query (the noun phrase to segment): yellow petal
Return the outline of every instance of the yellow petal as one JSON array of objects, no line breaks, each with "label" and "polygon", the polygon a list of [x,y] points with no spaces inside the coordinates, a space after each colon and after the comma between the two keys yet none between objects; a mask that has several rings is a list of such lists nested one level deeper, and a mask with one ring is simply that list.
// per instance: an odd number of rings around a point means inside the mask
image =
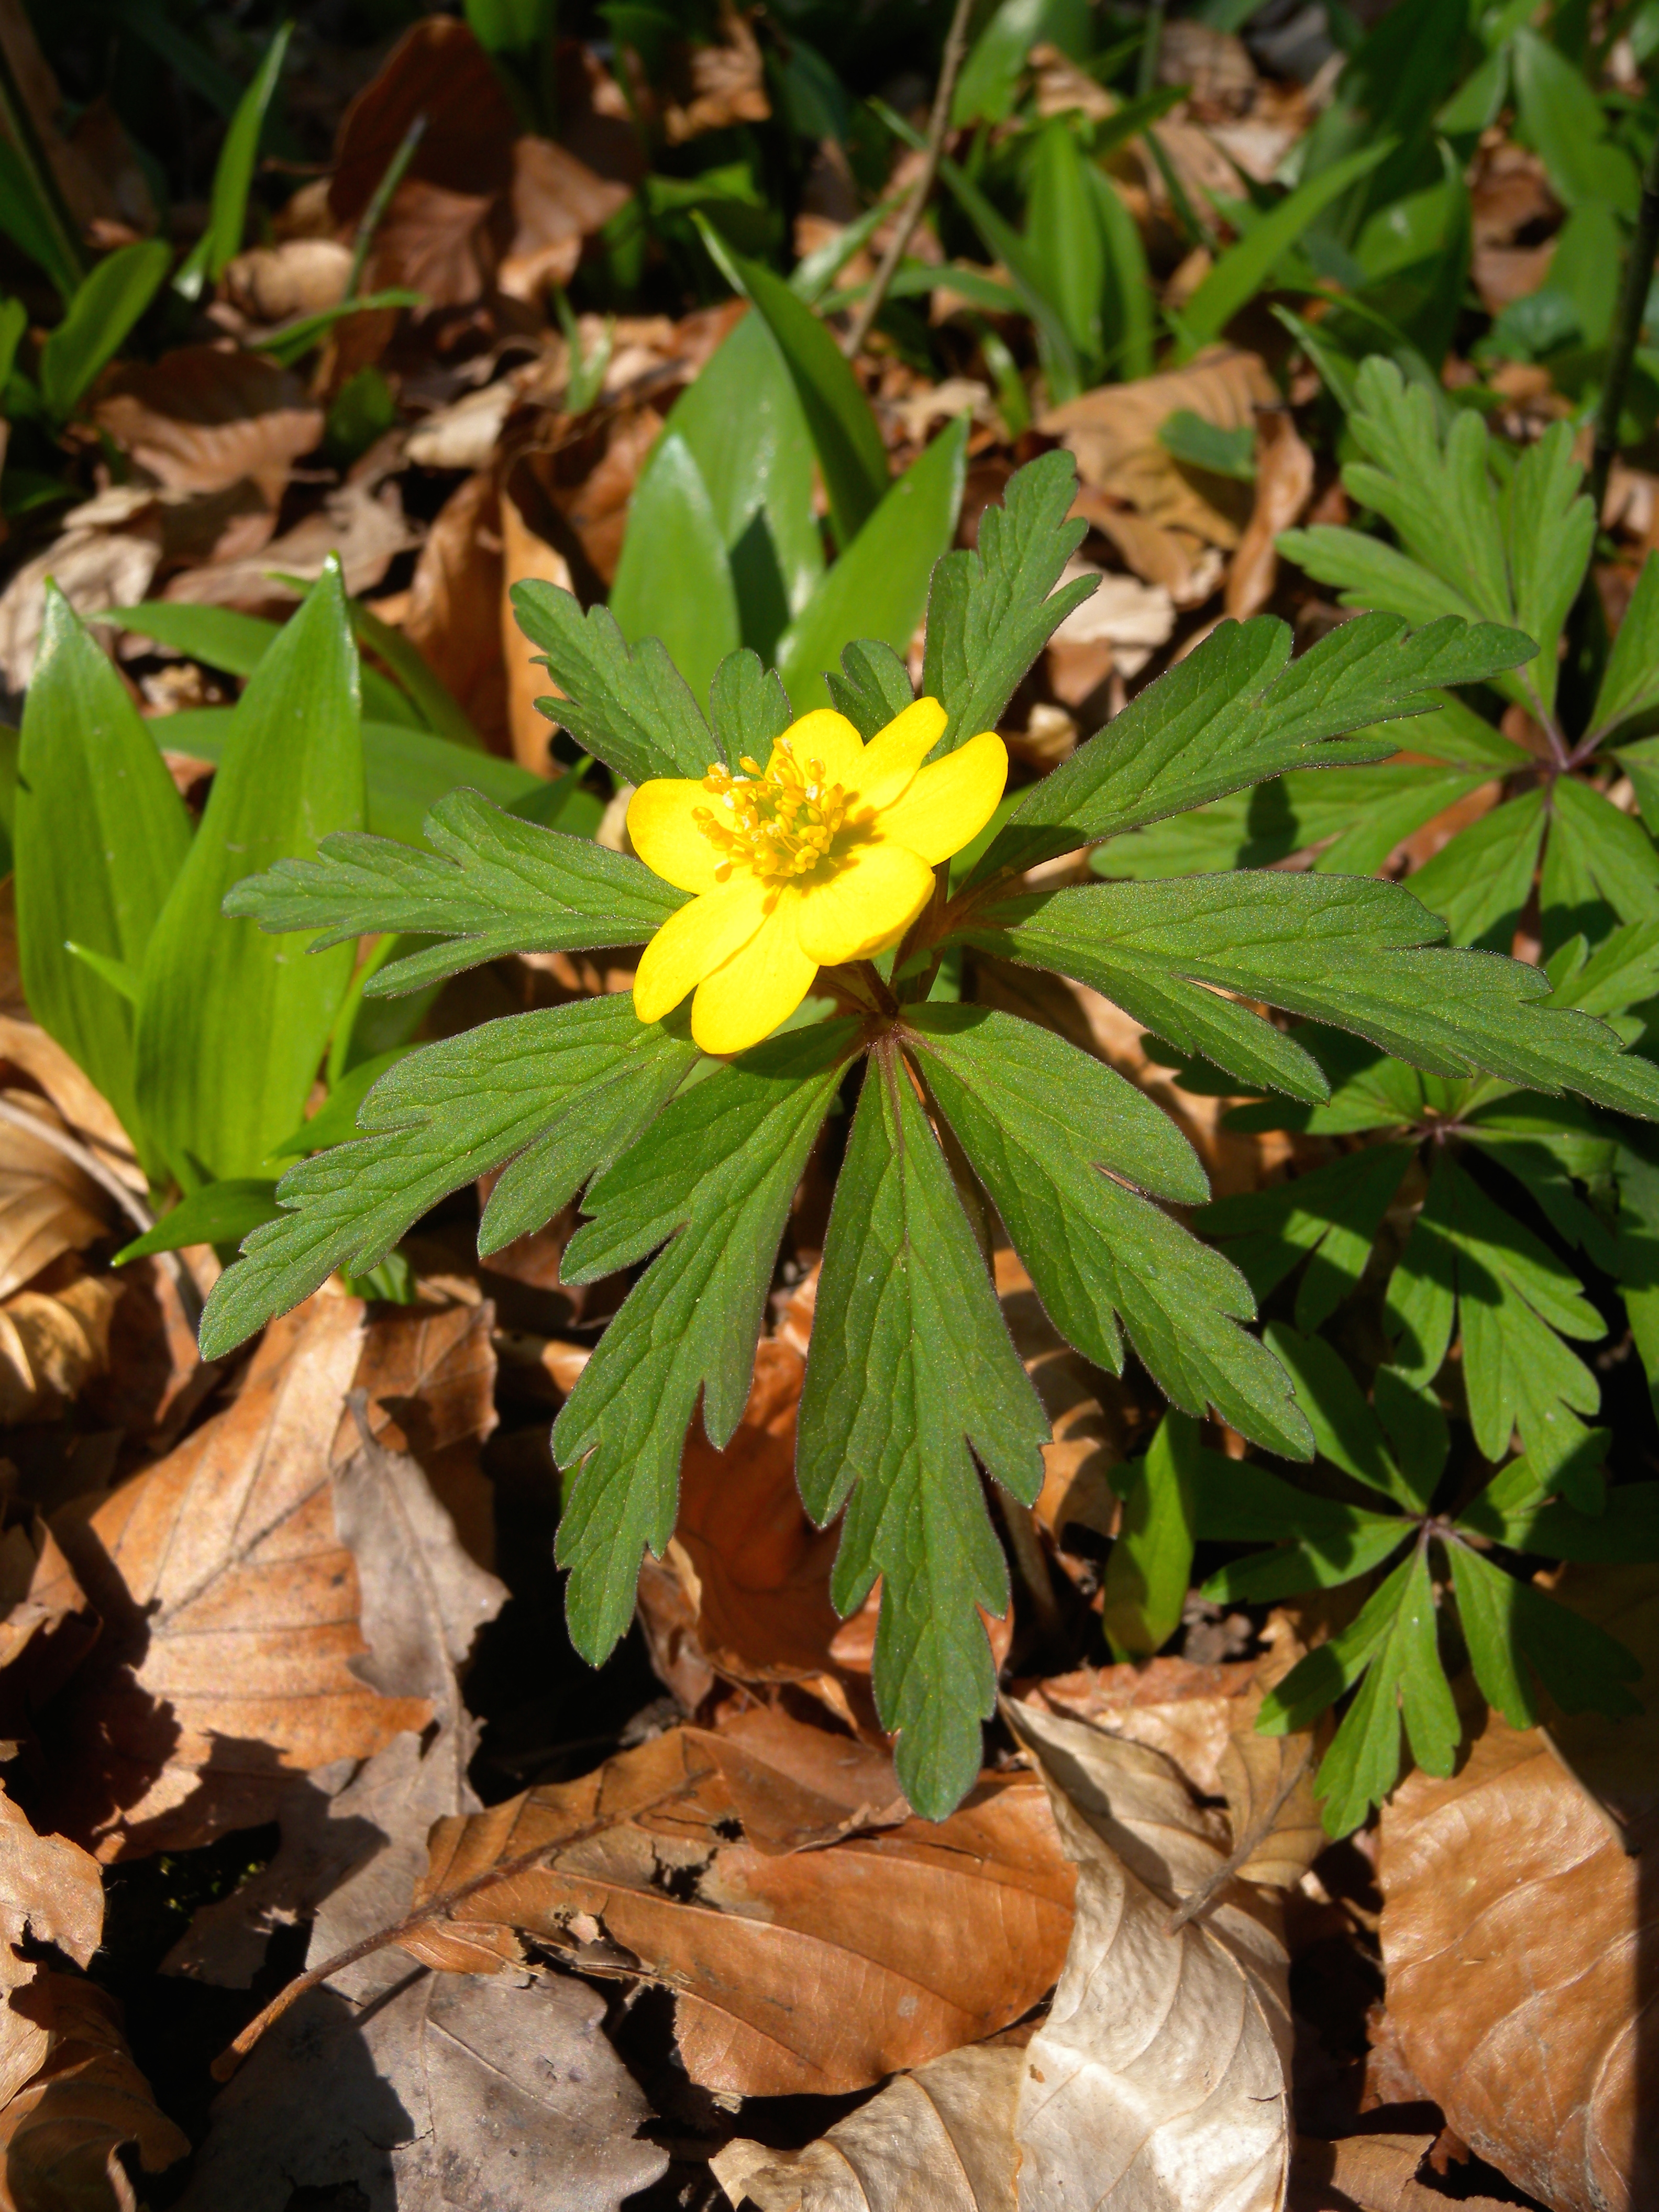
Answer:
[{"label": "yellow petal", "polygon": [[926,697],[917,701],[880,731],[863,750],[846,788],[861,806],[879,810],[888,805],[903,792],[943,732],[947,717],[939,701]]},{"label": "yellow petal", "polygon": [[[847,784],[866,750],[856,728],[847,717],[831,709],[817,709],[797,720],[783,734],[791,747],[795,762],[804,771],[809,761],[816,759],[823,763],[827,782]],[[769,773],[780,761],[780,751],[775,746],[767,766]]]},{"label": "yellow petal", "polygon": [[787,891],[757,934],[702,981],[693,1002],[691,1026],[694,1041],[706,1052],[724,1055],[739,1052],[762,1041],[797,1009],[811,988],[818,965],[802,951],[797,940],[797,896]]},{"label": "yellow petal", "polygon": [[905,845],[879,840],[854,847],[824,881],[810,878],[802,885],[797,935],[805,954],[824,966],[866,957],[896,939],[926,905],[935,884],[932,869]]},{"label": "yellow petal", "polygon": [[878,839],[904,846],[933,865],[941,862],[969,844],[990,819],[1005,790],[1009,760],[1002,739],[993,732],[979,734],[941,760],[921,768],[899,799],[881,812],[875,826]]},{"label": "yellow petal", "polygon": [[634,1008],[642,1022],[658,1021],[675,1006],[716,967],[754,938],[766,919],[767,891],[751,877],[744,875],[699,896],[672,915],[646,946],[635,979]]},{"label": "yellow petal", "polygon": [[712,809],[713,801],[700,781],[685,779],[653,779],[640,786],[629,801],[627,814],[628,831],[636,854],[652,871],[678,888],[694,893],[711,892],[718,887],[714,870],[723,855],[692,818],[696,808]]}]

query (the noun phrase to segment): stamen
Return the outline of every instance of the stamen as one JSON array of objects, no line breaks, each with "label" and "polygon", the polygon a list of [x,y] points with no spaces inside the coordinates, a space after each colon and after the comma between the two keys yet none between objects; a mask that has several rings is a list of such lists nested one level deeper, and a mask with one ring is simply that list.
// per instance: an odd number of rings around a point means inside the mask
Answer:
[{"label": "stamen", "polygon": [[781,883],[811,873],[829,854],[832,842],[846,819],[849,803],[841,786],[828,783],[823,762],[811,758],[802,769],[787,738],[778,741],[775,767],[769,773],[747,755],[738,763],[744,775],[736,779],[720,763],[711,763],[702,786],[720,805],[720,813],[702,806],[693,810],[693,820],[723,856],[715,871],[717,881],[726,882],[734,864],[744,864],[764,881]]}]

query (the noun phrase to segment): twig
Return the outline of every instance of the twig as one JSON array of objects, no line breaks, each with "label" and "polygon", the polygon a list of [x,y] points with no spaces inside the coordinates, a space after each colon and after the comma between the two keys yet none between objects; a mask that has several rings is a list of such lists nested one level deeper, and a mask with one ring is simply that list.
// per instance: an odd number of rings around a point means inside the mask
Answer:
[{"label": "twig", "polygon": [[227,2082],[264,2032],[304,1994],[348,1966],[441,1917],[481,1891],[536,1869],[549,1857],[605,1833],[625,1819],[635,1820],[686,1797],[718,1770],[710,1765],[693,1771],[679,1785],[623,1814],[612,1813],[546,1841],[510,1860],[498,1862],[475,1876],[428,1899],[397,1923],[365,1938],[295,1978],[266,2005],[211,2064],[214,2079]]},{"label": "twig", "polygon": [[1609,346],[1604,384],[1598,408],[1589,488],[1599,531],[1611,465],[1619,447],[1619,427],[1659,240],[1659,135],[1657,131],[1644,173],[1637,225],[1624,275],[1617,318]]},{"label": "twig", "polygon": [[874,277],[865,294],[842,344],[847,357],[856,358],[885,300],[889,289],[919,224],[933,184],[948,131],[955,87],[966,52],[968,24],[974,0],[957,0],[946,40],[927,133],[921,169]]},{"label": "twig", "polygon": [[96,1157],[89,1148],[73,1137],[8,1102],[0,1098],[0,1118],[58,1151],[113,1197],[142,1235],[155,1226],[155,1219],[144,1205]]},{"label": "twig", "polygon": [[1309,1768],[1312,1757],[1312,1741],[1310,1738],[1299,1761],[1284,1778],[1267,1810],[1207,1881],[1172,1911],[1165,1924],[1165,1932],[1172,1936],[1207,1909],[1227,1883],[1237,1875],[1258,1848]]},{"label": "twig", "polygon": [[351,301],[358,296],[370,246],[392,197],[406,172],[428,125],[428,116],[423,111],[413,118],[361,217],[355,237],[353,256],[344,298]]}]

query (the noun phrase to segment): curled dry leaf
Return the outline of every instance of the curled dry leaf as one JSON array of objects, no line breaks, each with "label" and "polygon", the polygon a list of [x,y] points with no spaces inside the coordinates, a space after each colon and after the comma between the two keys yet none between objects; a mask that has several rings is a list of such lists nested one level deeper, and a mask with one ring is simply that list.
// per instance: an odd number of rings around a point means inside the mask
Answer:
[{"label": "curled dry leaf", "polygon": [[269,246],[258,246],[234,257],[226,268],[222,280],[229,302],[255,323],[274,325],[328,310],[344,298],[353,256],[349,246],[327,237],[291,237]]},{"label": "curled dry leaf", "polygon": [[374,78],[350,103],[339,126],[329,193],[329,207],[337,222],[353,225],[361,218],[417,116],[425,118],[422,132],[405,174],[452,193],[490,198],[509,187],[518,118],[489,58],[465,23],[434,14],[414,24],[397,44]]},{"label": "curled dry leaf", "polygon": [[[109,1495],[76,1500],[58,1516],[54,1529],[103,1631],[98,1645],[53,1715],[64,1744],[53,1775],[53,1820],[107,1860],[148,1850],[185,1847],[269,1818],[294,1776],[345,1756],[363,1757],[431,1717],[429,1698],[380,1695],[352,1667],[367,1650],[357,1566],[337,1530],[330,1447],[362,1348],[362,1304],[322,1293],[268,1329],[234,1402],[160,1462]],[[50,1605],[58,1592],[44,1565],[31,1596]]]},{"label": "curled dry leaf", "polygon": [[317,446],[325,427],[322,409],[307,402],[304,386],[295,374],[256,353],[197,346],[170,352],[154,363],[125,363],[105,385],[94,411],[95,422],[137,464],[169,492],[201,493],[220,490],[246,479],[254,484],[273,519],[294,462]]},{"label": "curled dry leaf", "polygon": [[1288,408],[1261,410],[1257,422],[1256,472],[1254,507],[1230,567],[1224,597],[1224,614],[1243,621],[1267,605],[1276,586],[1278,568],[1276,535],[1298,520],[1312,493],[1315,465],[1312,452],[1299,436]]},{"label": "curled dry leaf", "polygon": [[143,600],[162,556],[159,534],[147,535],[94,523],[76,523],[71,514],[67,526],[46,550],[17,568],[0,595],[0,676],[13,692],[23,694],[32,676],[43,617],[46,580],[52,577],[76,614],[85,618],[110,607]]},{"label": "curled dry leaf", "polygon": [[[87,1247],[108,1233],[109,1196],[84,1170],[51,1141],[51,1135],[69,1133],[50,1103],[30,1091],[0,1087],[0,1100],[26,1121],[10,1118],[0,1125],[0,1298],[17,1290],[62,1254]],[[25,1124],[29,1118],[40,1121],[44,1133],[37,1136]]]},{"label": "curled dry leaf", "polygon": [[576,269],[585,239],[601,228],[630,198],[628,186],[599,177],[565,148],[548,139],[526,136],[514,143],[511,202],[514,229],[496,276],[501,290],[511,296],[532,303],[553,283],[568,283]]},{"label": "curled dry leaf", "polygon": [[0,2109],[0,2212],[55,2212],[59,2206],[89,2212],[136,2212],[139,2201],[118,2154],[125,2145],[136,2144],[140,2165],[148,2172],[161,2172],[190,2152],[189,2138],[159,2108],[128,2050],[116,2002],[92,1983],[55,1973],[42,1978],[51,2018],[46,2062],[32,2081]]},{"label": "curled dry leaf", "polygon": [[64,1836],[38,1835],[24,1814],[0,1789],[0,1986],[5,2002],[0,2013],[0,2107],[8,2104],[46,2062],[53,2010],[47,1994],[38,1986],[43,1970],[21,1951],[26,1937],[58,1946],[85,1969],[102,1938],[104,1890],[97,1863]]},{"label": "curled dry leaf", "polygon": [[[780,1771],[750,1742],[740,1759],[715,1732],[678,1729],[624,1753],[578,1783],[541,1789],[435,1832],[425,1894],[446,1891],[542,1847],[551,1863],[508,1875],[471,1894],[455,1916],[404,1937],[405,1948],[432,1964],[468,1970],[518,1956],[516,1930],[544,1942],[604,1942],[588,1962],[646,1975],[675,1991],[678,2048],[691,2078],[710,2089],[743,2095],[845,2093],[999,2030],[1038,2000],[1057,1975],[1069,1923],[1071,1881],[1042,1791],[1027,1777],[987,1778],[960,1809],[940,1825],[910,1820],[881,1832],[851,1834],[825,1849],[762,1850],[747,1836],[744,1807],[760,1794],[775,1823]],[[561,1854],[557,1838],[614,1811],[615,1826]],[[664,1806],[663,1795],[696,1777],[695,1794]],[[789,1798],[799,1803],[799,1779],[783,1774]]]},{"label": "curled dry leaf", "polygon": [[0,1305],[0,1425],[50,1418],[60,1414],[107,1365],[112,1317],[125,1288],[118,1280],[82,1273],[67,1255],[41,1281],[41,1286],[18,1291]]},{"label": "curled dry leaf", "polygon": [[[48,1101],[68,1132],[91,1151],[101,1165],[140,1195],[147,1188],[146,1177],[136,1161],[130,1139],[113,1110],[64,1049],[34,1022],[0,1012],[0,1070],[5,1070],[8,1082],[21,1076]],[[8,904],[5,918],[7,930],[15,930]]]},{"label": "curled dry leaf", "polygon": [[163,596],[171,600],[268,611],[279,617],[290,611],[300,593],[290,585],[274,581],[274,572],[307,582],[317,579],[331,553],[339,555],[347,592],[358,597],[380,583],[394,558],[419,541],[405,518],[396,483],[387,482],[376,489],[362,481],[349,481],[326,496],[322,507],[254,554],[220,559],[182,571],[170,579]]},{"label": "curled dry leaf", "polygon": [[[493,1495],[480,1463],[479,1449],[497,1426],[495,1395],[494,1305],[486,1300],[436,1309],[422,1306],[380,1315],[367,1328],[352,1390],[364,1394],[368,1431],[376,1444],[412,1456],[471,1559],[486,1571],[494,1565]],[[333,1449],[337,1462],[348,1462],[358,1449],[357,1419],[349,1407],[343,1413]]]},{"label": "curled dry leaf", "polygon": [[[1451,1778],[1412,1773],[1382,1812],[1378,1864],[1388,2027],[1411,2069],[1462,2138],[1520,2186],[1560,2212],[1637,2212],[1650,2204],[1659,2166],[1659,2050],[1649,2030],[1659,1997],[1659,1898],[1640,1850],[1659,1849],[1659,1810],[1653,1782],[1654,1720],[1632,1722],[1622,1755],[1614,1729],[1587,1730],[1579,1756],[1612,1802],[1632,1812],[1623,1829],[1565,1769],[1540,1730],[1514,1731],[1492,1715]],[[1644,1683],[1636,1686],[1651,1716],[1659,1674],[1659,1576],[1650,1568],[1601,1571],[1580,1583],[1602,1595],[1595,1609],[1646,1661]]]},{"label": "curled dry leaf", "polygon": [[[1286,2212],[1442,2212],[1449,2199],[1444,2192],[1418,2180],[1419,2172],[1437,2140],[1435,2136],[1377,2133],[1326,2142],[1307,2136],[1297,2142]],[[1503,2212],[1497,2200],[1486,2197],[1459,2198],[1467,2212]]]}]

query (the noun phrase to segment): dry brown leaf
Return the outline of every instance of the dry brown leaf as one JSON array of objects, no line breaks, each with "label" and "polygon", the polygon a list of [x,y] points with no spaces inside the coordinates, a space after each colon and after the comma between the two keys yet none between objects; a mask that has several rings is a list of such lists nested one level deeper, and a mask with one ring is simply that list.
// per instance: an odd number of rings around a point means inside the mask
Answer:
[{"label": "dry brown leaf", "polygon": [[349,482],[326,495],[322,507],[252,555],[218,560],[182,571],[170,580],[162,596],[170,600],[283,612],[301,595],[291,586],[273,581],[273,571],[309,582],[320,575],[330,555],[338,553],[347,592],[359,597],[380,584],[394,558],[419,541],[405,518],[396,482],[386,482],[376,489],[362,482]]},{"label": "dry brown leaf", "polygon": [[374,288],[407,287],[421,293],[427,309],[466,307],[482,297],[494,269],[495,253],[487,223],[497,203],[493,194],[456,191],[417,175],[399,184],[375,233],[366,270]]},{"label": "dry brown leaf", "polygon": [[41,51],[26,7],[18,0],[5,0],[0,6],[0,44],[38,141],[77,228],[100,246],[118,246],[155,228],[155,209],[143,171],[109,103],[101,98],[83,112],[67,136],[62,127],[65,112],[58,84]]},{"label": "dry brown leaf", "polygon": [[1315,465],[1313,453],[1299,435],[1288,409],[1261,410],[1257,420],[1255,505],[1230,567],[1224,598],[1224,614],[1241,621],[1259,611],[1272,599],[1278,574],[1277,534],[1298,520],[1312,493]]},{"label": "dry brown leaf", "polygon": [[17,568],[0,594],[0,674],[13,692],[26,692],[32,674],[44,613],[46,580],[51,576],[77,615],[84,618],[109,607],[136,603],[143,599],[162,556],[159,533],[149,536],[75,521],[72,513],[64,531],[46,550]]},{"label": "dry brown leaf", "polygon": [[[234,1405],[198,1428],[175,1451],[106,1497],[76,1500],[58,1516],[54,1530],[104,1629],[94,1661],[82,1669],[54,1717],[61,1745],[52,1778],[53,1820],[106,1860],[152,1849],[187,1847],[268,1818],[293,1777],[343,1756],[363,1757],[431,1716],[429,1698],[381,1696],[352,1667],[366,1651],[357,1567],[336,1528],[330,1446],[362,1347],[362,1304],[322,1293],[268,1329]],[[53,1603],[57,1587],[45,1573],[30,1593],[38,1603]]]},{"label": "dry brown leaf", "polygon": [[[495,1310],[488,1300],[441,1309],[412,1308],[377,1317],[367,1329],[353,1388],[366,1394],[368,1428],[377,1444],[414,1457],[471,1559],[487,1571],[495,1565],[494,1495],[480,1464],[479,1448],[498,1425],[494,1400],[496,1360],[492,1343]],[[335,1457],[343,1462],[358,1445],[355,1422],[348,1411],[336,1436]]]},{"label": "dry brown leaf", "polygon": [[537,698],[556,695],[556,690],[531,642],[518,626],[510,595],[513,586],[531,580],[544,580],[568,592],[574,586],[567,559],[530,527],[510,489],[502,493],[499,507],[502,550],[501,590],[496,615],[499,656],[506,672],[507,726],[514,758],[537,775],[551,775],[550,742],[554,726],[536,708]]},{"label": "dry brown leaf", "polygon": [[148,1184],[133,1153],[131,1140],[112,1108],[63,1048],[33,1021],[0,1013],[0,1068],[7,1066],[27,1078],[49,1101],[69,1130],[94,1152],[100,1163],[136,1193],[143,1194]]},{"label": "dry brown leaf", "polygon": [[743,123],[767,120],[771,112],[765,88],[763,64],[757,42],[747,18],[728,0],[723,0],[719,20],[719,40],[688,42],[677,52],[671,72],[669,97],[661,102],[660,117],[665,138],[670,145],[683,144],[701,135]]},{"label": "dry brown leaf", "polygon": [[258,246],[234,257],[224,270],[223,282],[230,303],[257,324],[275,325],[294,318],[325,312],[343,300],[353,258],[349,246],[328,237],[289,237],[271,246]]},{"label": "dry brown leaf", "polygon": [[[781,1854],[726,1838],[741,1802],[742,1777],[720,1771],[722,1745],[706,1733],[676,1730],[618,1757],[580,1782],[535,1790],[469,1820],[446,1822],[434,1833],[426,1894],[447,1889],[606,1814],[617,1820],[605,1832],[471,1894],[458,1916],[404,1937],[404,1947],[429,1963],[471,1970],[516,1953],[515,1930],[566,1946],[596,1928],[618,1959],[675,1991],[678,2047],[691,2079],[713,2090],[744,2095],[846,2092],[995,2032],[1022,2014],[1053,1984],[1065,1946],[1072,1886],[1042,1791],[1025,1777],[987,1777],[957,1812],[939,1825],[912,1820],[882,1832],[851,1835],[827,1848]],[[629,1818],[700,1772],[694,1796]]]},{"label": "dry brown leaf", "polygon": [[501,623],[503,597],[500,504],[492,472],[482,471],[458,487],[432,524],[416,561],[403,630],[496,750],[510,753]]},{"label": "dry brown leaf", "polygon": [[274,518],[295,461],[315,447],[323,434],[323,410],[309,402],[299,378],[256,353],[198,346],[175,350],[154,363],[124,363],[104,386],[93,412],[99,427],[159,483],[173,492],[209,492],[251,480]]},{"label": "dry brown leaf", "polygon": [[1063,582],[1093,574],[1099,579],[1094,593],[1065,618],[1053,635],[1049,647],[1104,646],[1110,650],[1107,667],[1115,666],[1127,678],[1146,666],[1155,649],[1167,643],[1175,628],[1175,605],[1170,591],[1162,583],[1146,584],[1131,576],[1108,574],[1078,559],[1066,563]]},{"label": "dry brown leaf", "polygon": [[568,283],[576,270],[584,240],[604,225],[630,198],[628,186],[600,178],[566,149],[548,139],[526,136],[515,141],[511,196],[514,229],[497,275],[501,290],[528,303],[539,299],[551,283]]},{"label": "dry brown leaf", "polygon": [[373,81],[351,101],[339,126],[329,195],[330,210],[338,224],[355,224],[364,212],[416,116],[425,117],[423,131],[405,174],[450,193],[489,198],[509,189],[518,119],[489,58],[465,24],[434,14],[414,24],[399,40]]},{"label": "dry brown leaf", "polygon": [[[1434,2136],[1379,2133],[1352,2136],[1329,2143],[1305,2136],[1298,2142],[1292,2166],[1287,2212],[1443,2212],[1449,2200],[1445,2193],[1418,2181],[1418,2172],[1436,2141]],[[1459,2198],[1468,2212],[1504,2212],[1498,2201],[1486,2197]]]},{"label": "dry brown leaf", "polygon": [[1121,384],[1101,386],[1047,412],[1038,426],[1073,451],[1083,483],[1127,503],[1156,524],[1189,530],[1211,545],[1230,550],[1237,545],[1249,511],[1249,489],[1188,468],[1158,442],[1158,431],[1172,413],[1188,409],[1220,428],[1251,426],[1255,406],[1277,404],[1278,392],[1260,356],[1223,345],[1207,349],[1185,367]]},{"label": "dry brown leaf", "polygon": [[1200,1808],[1172,1764],[1156,1752],[1105,1735],[1085,1724],[1015,1707],[1010,1723],[1042,1766],[1063,1843],[1078,1864],[1075,1927],[1053,2008],[1024,2052],[1017,2118],[1021,2212],[1073,2212],[1080,2202],[1135,2212],[1279,2212],[1290,2157],[1288,1968],[1275,1902],[1243,1882],[1230,1882],[1202,1917],[1170,1933],[1170,1909],[1215,1880],[1224,1856],[1217,1817]]},{"label": "dry brown leaf", "polygon": [[[1413,1771],[1382,1811],[1378,1863],[1388,2025],[1410,2069],[1462,2139],[1524,2190],[1560,2212],[1647,2212],[1659,2167],[1659,2048],[1646,2030],[1659,2000],[1659,1902],[1644,1859],[1627,1856],[1612,1820],[1563,1767],[1540,1730],[1513,1730],[1492,1715],[1455,1775],[1443,1781]],[[1659,1844],[1653,1802],[1652,1723],[1633,1723],[1627,1776],[1647,1810],[1632,1842]],[[1644,1577],[1649,1590],[1646,1701],[1652,1710],[1657,1578],[1647,1567],[1624,1577],[1626,1594]]]},{"label": "dry brown leaf", "polygon": [[74,1401],[86,1385],[106,1368],[112,1316],[124,1291],[119,1280],[80,1273],[73,1259],[66,1255],[44,1279],[51,1286],[20,1291],[0,1304],[0,1425],[56,1417]]},{"label": "dry brown leaf", "polygon": [[139,2201],[118,2155],[123,2145],[135,2144],[144,2172],[159,2172],[190,2152],[189,2139],[160,2109],[127,2049],[116,2001],[89,1982],[53,1973],[44,1978],[52,2014],[48,2053],[40,2072],[0,2111],[0,2212],[136,2212]]},{"label": "dry brown leaf", "polygon": [[40,1120],[45,1133],[38,1137],[13,1120],[0,1123],[0,1298],[21,1287],[65,1251],[82,1249],[110,1233],[111,1197],[71,1158],[50,1141],[50,1133],[66,1134],[63,1121],[49,1103],[31,1092],[0,1087],[0,1099],[18,1114]]},{"label": "dry brown leaf", "polygon": [[63,1836],[37,1834],[24,1814],[0,1787],[0,1988],[6,2000],[0,2014],[0,2107],[9,2103],[46,2062],[53,2008],[37,1984],[42,1970],[20,1949],[27,1936],[38,1942],[56,1944],[85,1969],[100,1944],[103,1925],[103,1887],[98,1864],[85,1852]]},{"label": "dry brown leaf", "polygon": [[1106,536],[1133,572],[1149,583],[1166,589],[1178,610],[1196,606],[1210,597],[1222,580],[1225,564],[1222,552],[1191,529],[1166,526],[1085,485],[1080,488],[1072,509]]}]

